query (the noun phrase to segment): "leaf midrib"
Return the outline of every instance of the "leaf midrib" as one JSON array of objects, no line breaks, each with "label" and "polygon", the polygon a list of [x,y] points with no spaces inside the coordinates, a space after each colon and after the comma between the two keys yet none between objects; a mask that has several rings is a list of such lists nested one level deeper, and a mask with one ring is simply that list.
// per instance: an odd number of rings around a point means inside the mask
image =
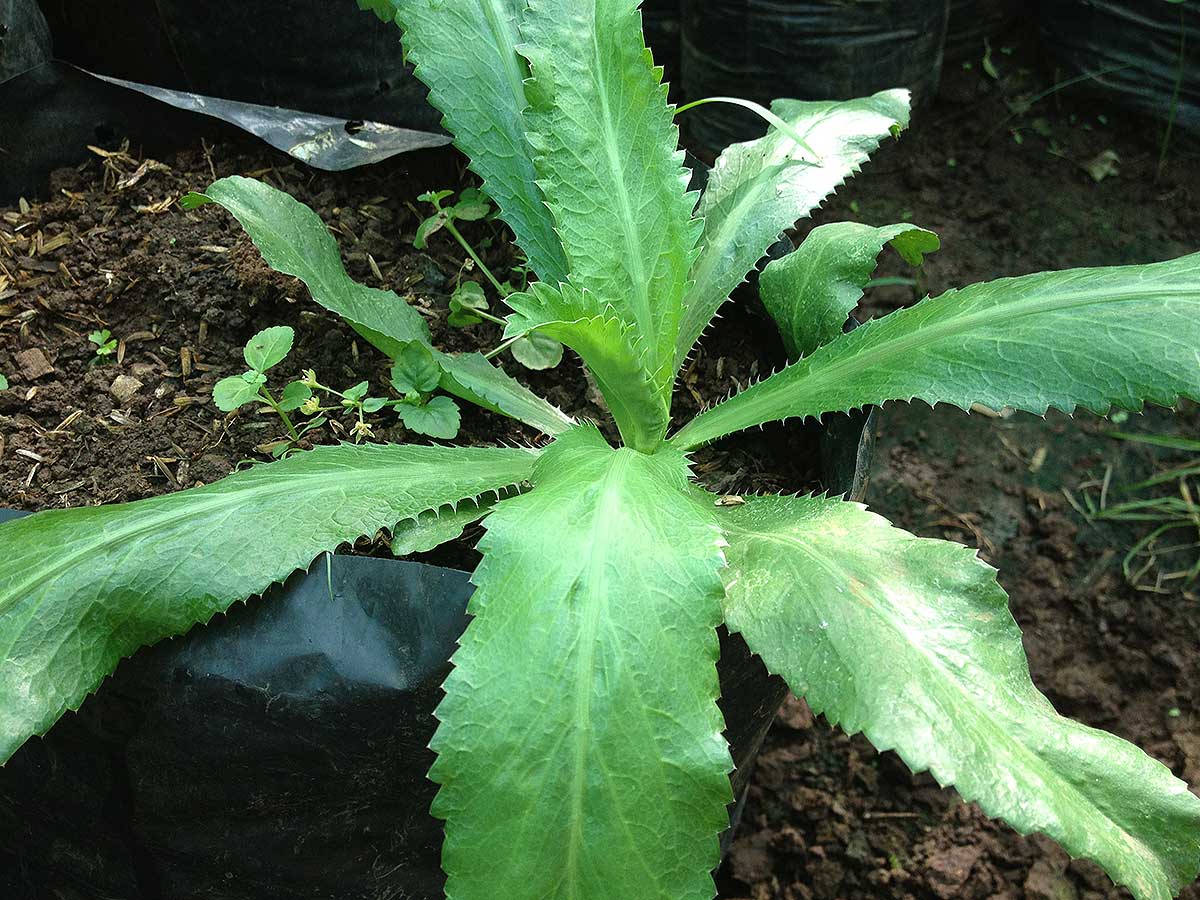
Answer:
[{"label": "leaf midrib", "polygon": [[[950,684],[958,694],[966,698],[968,708],[976,710],[976,717],[1000,738],[996,743],[1012,746],[1019,750],[1019,754],[1035,762],[1034,767],[1054,773],[1056,782],[1062,785],[1086,809],[1090,809],[1116,831],[1141,850],[1143,862],[1149,859],[1151,867],[1155,865],[1153,854],[1141,839],[1131,834],[1121,825],[1116,822],[1097,804],[1091,802],[1079,787],[1061,775],[1037,753],[1023,744],[981,710],[982,702],[973,696],[952,674],[936,655],[931,654],[918,642],[911,640],[902,625],[875,605],[863,602],[858,598],[860,607],[898,635],[929,666],[943,675],[942,682]],[[810,543],[796,536],[758,531],[740,527],[734,529],[762,540],[795,549],[813,560],[828,573],[835,576],[853,577]],[[970,797],[967,802],[978,801],[979,797]],[[929,764],[925,761],[923,770],[929,770]],[[952,784],[958,788],[957,781]]]},{"label": "leaf midrib", "polygon": [[[949,317],[937,323],[920,326],[896,337],[886,338],[877,346],[836,358],[825,365],[819,355],[838,355],[845,346],[842,340],[856,340],[852,335],[859,334],[864,342],[874,333],[869,325],[821,348],[813,355],[735,396],[747,396],[746,405],[734,413],[735,422],[742,419],[757,419],[756,411],[762,403],[772,404],[773,399],[771,379],[783,376],[789,379],[787,386],[812,395],[841,378],[919,348],[997,321],[1011,321],[1037,314],[1055,313],[1079,307],[1136,301],[1149,297],[1166,299],[1196,297],[1199,292],[1194,288],[1155,284],[1139,289],[1126,289],[1117,294],[1095,297],[1095,289],[1058,293],[1056,300],[1046,303],[1047,295],[1039,291],[1012,303],[997,302],[979,311]],[[718,425],[718,434],[709,435],[698,423],[720,419],[720,405],[694,419],[672,439],[682,449],[691,449],[698,445],[691,436],[700,433],[699,444],[731,432]],[[812,410],[805,415],[834,411],[830,409]],[[878,320],[876,328],[885,327],[886,318]],[[913,307],[906,311],[910,315],[918,311],[920,307]],[[906,322],[906,317],[894,321]]]},{"label": "leaf midrib", "polygon": [[[329,471],[290,474],[247,487],[228,488],[198,502],[192,495],[186,502],[173,502],[170,507],[136,519],[130,526],[104,532],[86,541],[74,552],[58,559],[54,565],[40,570],[32,577],[8,590],[10,597],[0,601],[0,617],[8,614],[30,592],[69,569],[96,550],[107,545],[116,545],[200,515],[210,513],[234,502],[239,505],[249,499],[295,492],[297,481],[318,478],[328,479],[330,483],[327,488],[318,488],[315,494],[320,496],[332,491],[341,491],[356,478],[376,484],[382,473],[373,468],[352,467],[332,478]],[[424,506],[419,512],[426,512],[436,506]],[[40,601],[33,608],[34,613],[40,606]]]}]

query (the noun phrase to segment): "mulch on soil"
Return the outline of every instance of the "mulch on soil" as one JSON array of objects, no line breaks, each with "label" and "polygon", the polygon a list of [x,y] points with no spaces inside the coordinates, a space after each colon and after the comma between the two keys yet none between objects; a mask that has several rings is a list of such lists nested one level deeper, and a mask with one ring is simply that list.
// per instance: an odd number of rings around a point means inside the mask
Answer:
[{"label": "mulch on soil", "polygon": [[[356,173],[317,174],[247,141],[192,149],[156,162],[131,154],[101,157],[56,174],[49,199],[0,211],[0,369],[13,386],[0,394],[0,504],[29,510],[131,500],[217,480],[282,435],[278,422],[253,410],[224,417],[210,401],[217,379],[242,371],[241,346],[259,328],[283,323],[297,330],[297,348],[278,374],[287,380],[312,367],[327,385],[387,384],[387,361],[311,301],[300,284],[269,271],[231,217],[212,207],[183,214],[172,201],[226,174],[257,174],[313,206],[335,232],[352,276],[395,291],[428,316],[437,344],[451,350],[490,349],[499,341],[495,326],[453,330],[446,325],[447,298],[460,278],[479,280],[450,239],[436,240],[424,254],[413,249],[420,191],[470,184],[459,159],[447,153],[416,154]],[[871,502],[910,531],[978,545],[1012,594],[1036,682],[1063,713],[1130,738],[1194,784],[1200,783],[1200,712],[1191,686],[1200,674],[1200,616],[1192,600],[1132,591],[1118,569],[1129,532],[1095,529],[1081,520],[1061,492],[1094,477],[1117,453],[1097,419],[968,417],[952,411],[891,407],[884,418]],[[1045,85],[1018,57],[998,56],[999,81],[973,70],[950,72],[941,99],[807,225],[848,218],[879,224],[908,220],[939,232],[944,246],[916,277],[888,254],[879,275],[918,278],[919,285],[874,288],[862,308],[874,315],[956,285],[1044,269],[1165,259],[1198,249],[1200,184],[1193,164],[1178,150],[1159,176],[1157,128],[1112,109],[1056,95],[1011,120],[1008,101]],[[1097,900],[1124,896],[1090,863],[1072,863],[1047,839],[1019,837],[859,738],[828,729],[799,701],[790,701],[767,742],[739,837],[720,879],[723,898],[974,898]],[[683,381],[676,412],[682,418],[781,362],[779,342],[752,302],[730,305]],[[723,492],[807,488],[813,472],[786,428],[729,440],[697,456],[700,477]],[[509,359],[504,366],[573,415],[605,420],[578,365],[568,358],[555,373],[528,373]],[[515,422],[462,405],[464,443],[534,442],[539,436]],[[495,225],[481,222],[468,232],[500,272],[513,263]],[[1195,409],[1178,420],[1158,413],[1128,427],[1195,434]],[[107,328],[120,343],[115,358],[98,361],[86,335]],[[1097,182],[1086,168],[1109,150],[1120,159],[1119,173]],[[393,415],[372,421],[379,440],[410,440]],[[436,560],[470,565],[472,553],[465,544]],[[332,423],[313,437],[320,443],[349,438]],[[384,537],[358,549],[385,553]]]}]

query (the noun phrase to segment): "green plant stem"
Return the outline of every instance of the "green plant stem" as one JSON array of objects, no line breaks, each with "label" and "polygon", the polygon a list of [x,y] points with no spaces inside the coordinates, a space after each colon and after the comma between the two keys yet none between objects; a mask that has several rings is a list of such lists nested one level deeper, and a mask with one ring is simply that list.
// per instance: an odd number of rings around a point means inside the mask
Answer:
[{"label": "green plant stem", "polygon": [[788,136],[799,146],[812,155],[815,159],[805,161],[814,164],[820,164],[821,156],[809,145],[805,142],[800,134],[788,123],[770,110],[760,104],[739,98],[716,96],[693,101],[676,109],[674,115],[677,116],[700,106],[712,103],[723,103],[740,107],[753,112],[769,124]]},{"label": "green plant stem", "polygon": [[266,386],[262,385],[260,388],[260,392],[263,397],[281,418],[287,429],[293,441],[300,442],[300,437],[293,424],[288,414],[284,411]]},{"label": "green plant stem", "polygon": [[500,345],[488,353],[484,355],[484,358],[490,360],[500,355],[522,338],[518,336],[509,339],[500,344]]},{"label": "green plant stem", "polygon": [[450,219],[447,220],[444,226],[466,252],[480,270],[499,293],[502,299],[506,297],[511,293],[502,285]]},{"label": "green plant stem", "polygon": [[495,316],[485,311],[476,309],[472,309],[471,312],[483,319],[502,326],[506,326],[508,324],[506,320],[500,317]]},{"label": "green plant stem", "polygon": [[1174,127],[1178,111],[1182,85],[1186,69],[1186,38],[1187,32],[1185,11],[1181,5],[1180,14],[1180,30],[1179,63],[1165,132],[1160,150],[1157,172],[1157,176],[1161,177],[1165,167]]}]

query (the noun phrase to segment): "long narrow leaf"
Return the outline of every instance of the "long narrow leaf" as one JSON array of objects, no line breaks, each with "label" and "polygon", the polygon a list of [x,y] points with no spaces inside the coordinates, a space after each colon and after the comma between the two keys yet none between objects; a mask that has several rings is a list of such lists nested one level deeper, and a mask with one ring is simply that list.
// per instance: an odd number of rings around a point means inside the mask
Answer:
[{"label": "long narrow leaf", "polygon": [[522,28],[522,51],[531,62],[530,107],[527,116],[539,180],[565,246],[572,283],[612,308],[621,319],[635,328],[648,353],[644,364],[665,396],[670,391],[674,348],[683,306],[683,295],[701,226],[691,216],[696,197],[687,193],[688,176],[661,74],[644,46],[637,0],[531,0]]},{"label": "long narrow leaf", "polygon": [[859,168],[889,134],[896,134],[909,124],[909,92],[895,89],[847,102],[807,102],[779,99],[771,107],[805,141],[801,148],[790,135],[774,128],[761,140],[732,145],[717,159],[697,214],[705,221],[700,252],[691,271],[692,286],[686,299],[686,309],[676,344],[676,368],[680,366],[717,311],[784,230],[808,214]]},{"label": "long narrow leaf", "polygon": [[1070,412],[1080,406],[1102,414],[1114,406],[1137,410],[1147,401],[1170,407],[1180,398],[1200,399],[1200,253],[1150,265],[1049,272],[974,285],[925,300],[843,335],[800,361],[697,417],[671,440],[682,449],[690,449],[729,433],[771,421],[847,410],[892,400],[946,402],[965,409],[977,402],[994,408],[1011,407],[1040,414],[1052,407]]},{"label": "long narrow leaf", "polygon": [[442,721],[431,746],[439,755],[430,777],[442,785],[433,812],[447,820],[443,858],[449,900],[538,900],[549,897],[606,900],[710,900],[715,892],[710,873],[719,860],[717,835],[727,826],[730,760],[716,701],[721,548],[713,518],[697,515],[686,496],[687,467],[682,456],[667,449],[653,455],[610,448],[592,427],[571,430],[546,450],[534,473],[532,492],[498,503],[489,517],[469,612],[475,617],[462,638],[437,716]]},{"label": "long narrow leaf", "polygon": [[1200,871],[1200,801],[1167,768],[1120,739],[1060,717],[1030,681],[1020,633],[993,571],[962,545],[914,537],[854,504],[819,498],[752,498],[745,506],[724,511],[728,549],[726,623],[819,714],[851,733],[862,731],[881,750],[895,749],[914,771],[929,771],[939,781],[1024,833],[1042,832],[1058,840],[1072,855],[1094,859],[1141,900],[1167,900]]},{"label": "long narrow leaf", "polygon": [[0,526],[0,712],[0,762],[6,761],[29,736],[45,732],[67,709],[75,709],[123,657],[142,646],[178,634],[270,586],[339,544],[416,517],[427,511],[508,487],[528,479],[537,455],[517,449],[345,445],[317,449],[277,463],[255,467],[208,486],[129,504],[43,512]]},{"label": "long narrow leaf", "polygon": [[373,289],[355,282],[345,271],[336,242],[315,212],[285,193],[257,180],[234,176],[214,183],[205,194],[190,194],[183,205],[191,209],[208,202],[218,203],[235,216],[273,268],[303,280],[317,303],[348,321],[362,336],[389,357],[396,358],[407,344],[418,341],[434,351],[444,373],[441,386],[451,393],[490,410],[511,416],[551,435],[561,432],[574,421],[556,408],[477,354],[448,355],[432,349],[429,328],[420,314],[392,291]]},{"label": "long narrow leaf", "polygon": [[429,329],[421,315],[394,292],[371,288],[356,282],[346,273],[336,241],[316,213],[286,193],[255,179],[233,176],[216,181],[203,194],[191,193],[180,204],[189,210],[210,202],[219,204],[237,219],[273,269],[302,280],[317,303],[346,320],[358,333],[388,356],[396,357],[405,344],[415,341],[429,343]]},{"label": "long narrow leaf", "polygon": [[407,57],[415,65],[415,74],[429,87],[431,102],[444,113],[443,124],[455,137],[455,144],[470,158],[471,168],[483,178],[485,190],[496,202],[538,277],[555,285],[568,276],[565,254],[536,181],[531,151],[524,126],[526,63],[515,50],[520,38],[519,25],[525,3],[521,0],[390,0],[397,10],[397,23],[402,27]]}]

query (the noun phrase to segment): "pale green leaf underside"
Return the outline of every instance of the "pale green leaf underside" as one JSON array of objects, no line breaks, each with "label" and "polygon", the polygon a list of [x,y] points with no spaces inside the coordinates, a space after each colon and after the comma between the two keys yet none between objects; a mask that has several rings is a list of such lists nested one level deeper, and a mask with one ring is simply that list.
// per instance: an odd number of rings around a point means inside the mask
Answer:
[{"label": "pale green leaf underside", "polygon": [[288,195],[262,182],[236,176],[216,182],[205,195],[191,195],[201,202],[217,202],[234,215],[250,236],[271,267],[303,280],[317,303],[347,320],[360,334],[390,358],[397,359],[409,343],[418,342],[430,348],[443,368],[442,389],[488,409],[517,419],[553,436],[574,422],[569,416],[532,392],[478,354],[448,355],[431,348],[429,329],[420,314],[391,291],[373,289],[353,281],[345,272],[335,241],[314,211]]},{"label": "pale green leaf underside", "polygon": [[527,105],[524,82],[528,74],[525,61],[516,53],[523,2],[516,0],[395,0],[398,24],[403,28],[406,52],[417,76],[430,88],[430,100],[444,115],[443,124],[454,135],[456,144],[470,159],[472,169],[482,177],[487,194],[496,202],[538,277],[555,284],[566,280],[568,271],[563,248],[538,186],[522,113]]},{"label": "pale green leaf underside", "polygon": [[718,310],[784,230],[806,216],[861,166],[887,136],[908,126],[909,91],[891,90],[856,100],[811,102],[777,100],[771,110],[785,120],[819,156],[819,163],[805,161],[810,154],[788,136],[774,129],[757,141],[732,145],[721,154],[712,171],[697,214],[705,220],[700,249],[690,274],[694,283],[685,300],[686,307],[676,346],[676,368],[680,366]]},{"label": "pale green leaf underside", "polygon": [[257,180],[238,176],[218,180],[203,194],[192,194],[192,206],[206,201],[218,203],[238,220],[271,267],[304,282],[316,302],[345,319],[358,333],[388,356],[395,358],[406,343],[413,341],[429,342],[429,329],[421,315],[393,292],[371,288],[353,281],[345,271],[336,242],[316,212],[286,193]]},{"label": "pale green leaf underside", "polygon": [[846,410],[892,400],[946,402],[966,409],[976,402],[996,409],[1007,406],[1039,414],[1052,407],[1069,412],[1080,406],[1102,414],[1112,408],[1139,409],[1145,401],[1168,406],[1183,398],[1200,399],[1200,253],[1150,265],[1049,272],[974,285],[933,298],[864,325],[698,417],[672,439],[679,448],[690,449],[729,433],[774,420]]},{"label": "pale green leaf underside", "polygon": [[941,242],[934,233],[909,224],[874,227],[852,222],[838,222],[818,227],[811,232],[796,251],[767,265],[759,280],[760,296],[768,312],[779,327],[789,358],[797,360],[841,335],[848,317],[857,305],[877,265],[877,259],[884,246],[889,242],[906,261],[915,266],[922,265],[924,254],[938,250]]},{"label": "pale green leaf underside", "polygon": [[915,538],[855,504],[821,498],[762,497],[720,512],[728,539],[726,623],[819,714],[851,733],[862,731],[881,750],[895,749],[914,771],[929,770],[937,780],[1023,832],[1044,832],[1075,855],[1094,859],[1141,900],[1167,900],[1200,870],[1200,802],[1168,769],[1123,740],[1060,717],[1030,681],[1019,629],[993,572],[967,548],[948,542]]},{"label": "pale green leaf underside", "polygon": [[637,330],[647,350],[649,370],[663,395],[670,392],[673,356],[687,279],[701,227],[691,216],[696,197],[687,193],[688,178],[661,76],[644,45],[637,0],[531,0],[522,28],[521,52],[530,60],[533,79],[527,91],[531,104],[526,114],[538,177],[565,248],[572,282],[614,308],[618,315]]},{"label": "pale green leaf underside", "polygon": [[565,283],[555,289],[541,282],[532,284],[528,292],[512,295],[506,300],[514,311],[509,317],[504,337],[509,338],[534,332],[550,336],[575,350],[588,366],[603,394],[627,444],[639,449],[651,449],[659,442],[669,423],[669,411],[666,397],[658,393],[647,369],[637,361],[646,355],[633,327],[617,318],[611,307],[601,307],[593,295]]},{"label": "pale green leaf underside", "polygon": [[394,555],[398,557],[427,552],[462,536],[467,527],[485,517],[493,506],[494,497],[466,500],[455,506],[445,506],[423,512],[416,517],[399,523],[392,529],[390,547]]},{"label": "pale green leaf underside", "polygon": [[447,504],[501,490],[529,478],[536,455],[514,449],[342,445],[320,448],[273,464],[259,466],[204,487],[124,505],[50,511],[0,525],[0,745],[0,761],[6,760],[31,735],[44,733],[65,710],[75,709],[123,657],[144,645],[180,633],[270,586],[338,545]]},{"label": "pale green leaf underside", "polygon": [[719,531],[685,496],[687,473],[684,457],[666,448],[654,456],[610,448],[594,428],[584,426],[567,433],[543,453],[528,494],[500,502],[488,518],[470,611],[475,617],[463,637],[437,713],[441,723],[431,746],[439,755],[430,777],[442,785],[432,811],[447,821],[443,858],[449,900],[631,900],[710,900],[715,892],[710,873],[719,860],[718,835],[726,826],[731,763],[716,702],[721,551]]}]

